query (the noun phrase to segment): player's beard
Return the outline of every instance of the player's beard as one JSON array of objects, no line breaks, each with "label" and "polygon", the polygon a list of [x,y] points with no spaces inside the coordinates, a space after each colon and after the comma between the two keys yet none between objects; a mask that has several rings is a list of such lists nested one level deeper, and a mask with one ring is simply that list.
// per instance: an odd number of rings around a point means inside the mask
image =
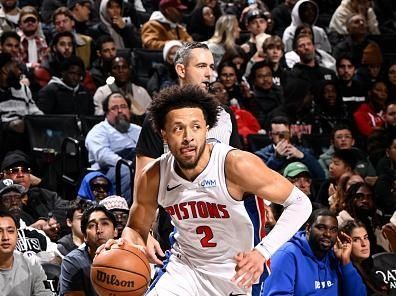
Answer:
[{"label": "player's beard", "polygon": [[205,149],[206,144],[204,144],[198,149],[197,150],[197,154],[195,159],[193,162],[189,162],[182,160],[178,157],[175,157],[177,161],[178,165],[181,169],[188,170],[194,169],[197,165]]},{"label": "player's beard", "polygon": [[120,114],[122,115],[118,115],[115,120],[114,127],[116,129],[121,133],[127,133],[129,129],[130,125],[130,123],[127,118],[124,115]]}]

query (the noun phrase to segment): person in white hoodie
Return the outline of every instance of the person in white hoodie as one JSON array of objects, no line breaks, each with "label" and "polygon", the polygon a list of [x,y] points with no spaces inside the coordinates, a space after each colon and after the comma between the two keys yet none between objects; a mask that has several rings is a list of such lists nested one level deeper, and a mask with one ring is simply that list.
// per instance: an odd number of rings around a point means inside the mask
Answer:
[{"label": "person in white hoodie", "polygon": [[144,48],[153,49],[162,49],[167,41],[171,40],[192,41],[192,37],[188,33],[184,27],[180,23],[183,16],[182,11],[188,8],[178,0],[161,0],[159,4],[159,11],[154,11],[151,16],[149,21],[144,24],[141,30],[142,43]]},{"label": "person in white hoodie", "polygon": [[296,28],[304,23],[309,24],[312,28],[314,35],[315,44],[315,48],[323,50],[331,54],[332,49],[325,30],[315,25],[317,21],[319,14],[319,9],[317,5],[314,1],[308,0],[301,0],[296,3],[292,11],[292,21],[290,26],[284,31],[282,40],[285,45],[285,52],[293,51],[293,40],[295,33]]}]

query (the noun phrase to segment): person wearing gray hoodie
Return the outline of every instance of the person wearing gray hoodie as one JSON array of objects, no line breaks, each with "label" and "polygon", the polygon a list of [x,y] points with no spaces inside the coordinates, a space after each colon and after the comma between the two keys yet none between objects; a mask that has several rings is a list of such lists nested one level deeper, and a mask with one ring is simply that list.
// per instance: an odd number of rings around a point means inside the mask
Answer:
[{"label": "person wearing gray hoodie", "polygon": [[285,45],[285,52],[293,51],[293,46],[292,46],[296,28],[304,23],[309,24],[312,28],[314,35],[315,44],[315,48],[323,50],[331,54],[332,49],[325,30],[315,25],[318,19],[319,13],[319,9],[317,5],[314,1],[308,0],[301,0],[296,3],[292,11],[292,21],[289,27],[284,31],[282,40]]},{"label": "person wearing gray hoodie", "polygon": [[101,23],[97,27],[92,30],[96,31],[93,35],[97,37],[104,35],[110,35],[114,40],[117,49],[141,47],[139,35],[130,18],[131,17],[123,17],[124,7],[124,1],[120,0],[102,0],[100,4],[99,11],[99,15]]}]

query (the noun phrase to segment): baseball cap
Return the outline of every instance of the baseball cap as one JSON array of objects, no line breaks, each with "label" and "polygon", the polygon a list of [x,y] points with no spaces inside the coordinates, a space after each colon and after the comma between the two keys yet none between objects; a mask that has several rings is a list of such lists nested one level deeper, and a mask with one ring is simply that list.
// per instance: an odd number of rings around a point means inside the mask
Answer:
[{"label": "baseball cap", "polygon": [[253,20],[257,18],[262,18],[266,20],[268,19],[268,15],[263,11],[258,9],[252,9],[247,12],[245,17],[245,21],[247,24]]},{"label": "baseball cap", "polygon": [[174,7],[181,10],[186,10],[187,8],[187,6],[183,5],[180,0],[161,0],[159,4],[159,6],[161,9],[165,9],[169,7]]},{"label": "baseball cap", "polygon": [[295,177],[301,173],[305,172],[306,173],[310,174],[308,167],[304,164],[300,162],[292,162],[286,166],[283,172],[283,175],[286,177]]},{"label": "baseball cap", "polygon": [[39,15],[36,9],[32,6],[24,6],[20,11],[20,21],[22,22],[26,19],[30,17],[32,17],[37,20],[39,19]]},{"label": "baseball cap", "polygon": [[0,180],[0,198],[4,194],[11,191],[15,191],[21,194],[24,194],[26,191],[24,186],[18,184],[14,184],[14,182],[10,179],[2,179],[4,180]]},{"label": "baseball cap", "polygon": [[4,170],[12,167],[18,165],[24,165],[28,167],[32,166],[31,165],[27,155],[23,152],[19,150],[15,150],[6,154],[1,164],[1,171],[5,171]]},{"label": "baseball cap", "polygon": [[89,0],[68,0],[67,3],[67,7],[70,9],[74,8],[76,4],[79,4],[90,3],[91,5],[92,8],[92,2]]},{"label": "baseball cap", "polygon": [[128,205],[126,201],[123,197],[115,195],[110,195],[112,196],[109,196],[100,201],[99,204],[104,206],[107,210],[111,211],[116,210],[122,210],[129,211]]}]

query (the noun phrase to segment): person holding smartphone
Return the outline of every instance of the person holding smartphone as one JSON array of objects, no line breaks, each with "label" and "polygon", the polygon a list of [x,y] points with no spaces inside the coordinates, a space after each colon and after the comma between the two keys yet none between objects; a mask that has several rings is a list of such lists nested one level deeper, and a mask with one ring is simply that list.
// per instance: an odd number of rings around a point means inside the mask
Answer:
[{"label": "person holding smartphone", "polygon": [[255,152],[255,154],[261,158],[265,163],[268,166],[273,170],[280,171],[287,166],[290,162],[298,161],[306,165],[311,173],[314,179],[319,181],[324,179],[325,177],[323,170],[318,161],[313,154],[310,149],[298,145],[294,145],[291,141],[290,120],[285,116],[278,115],[271,118],[270,129],[270,135],[272,143],[265,147]]}]

